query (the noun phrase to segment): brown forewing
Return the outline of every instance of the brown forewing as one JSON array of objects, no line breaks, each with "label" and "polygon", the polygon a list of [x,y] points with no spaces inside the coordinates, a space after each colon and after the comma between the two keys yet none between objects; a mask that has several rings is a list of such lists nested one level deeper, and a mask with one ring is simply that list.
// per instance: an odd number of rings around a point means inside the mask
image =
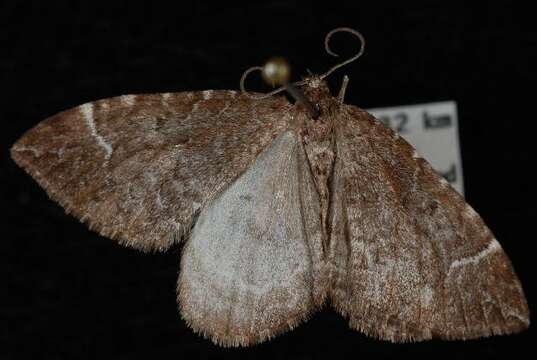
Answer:
[{"label": "brown forewing", "polygon": [[29,131],[13,145],[11,152],[12,158],[44,187],[50,197],[60,203],[65,209],[102,235],[117,239],[120,243],[144,250],[163,250],[190,229],[196,214],[210,199],[246,169],[260,152],[288,127],[288,103],[283,97],[273,97],[259,101],[254,101],[233,91],[210,91],[144,95],[131,95],[96,101],[62,112],[43,121]]},{"label": "brown forewing", "polygon": [[332,185],[331,232],[332,300],[336,309],[348,318],[351,327],[374,337],[399,342],[424,340],[432,338],[465,339],[520,331],[529,325],[528,309],[521,286],[506,255],[480,217],[449,184],[430,167],[406,141],[365,112],[353,106],[345,105],[336,120],[336,160]]}]

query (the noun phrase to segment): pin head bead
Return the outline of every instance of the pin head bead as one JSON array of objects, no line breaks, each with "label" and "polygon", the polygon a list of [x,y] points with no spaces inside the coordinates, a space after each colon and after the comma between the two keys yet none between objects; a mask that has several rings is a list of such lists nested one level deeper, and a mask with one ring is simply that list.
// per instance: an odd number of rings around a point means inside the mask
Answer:
[{"label": "pin head bead", "polygon": [[286,84],[290,78],[290,66],[288,62],[283,58],[279,57],[275,57],[267,61],[263,67],[262,72],[262,77],[266,83],[274,87],[277,86]]}]

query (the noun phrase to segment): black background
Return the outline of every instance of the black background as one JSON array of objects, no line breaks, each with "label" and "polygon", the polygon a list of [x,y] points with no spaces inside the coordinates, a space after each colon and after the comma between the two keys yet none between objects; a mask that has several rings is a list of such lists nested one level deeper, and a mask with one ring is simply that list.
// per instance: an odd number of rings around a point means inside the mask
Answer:
[{"label": "black background", "polygon": [[[47,198],[45,192],[9,159],[8,148],[23,132],[54,113],[88,101],[124,94],[210,89],[236,89],[243,70],[277,54],[286,56],[292,63],[296,79],[308,69],[319,74],[335,62],[322,49],[322,39],[330,29],[346,25],[360,30],[367,39],[366,53],[360,60],[333,74],[329,81],[335,92],[344,73],[351,77],[346,101],[364,108],[450,100],[458,104],[466,196],[492,229],[510,257],[524,287],[530,307],[536,314],[537,290],[534,276],[536,249],[535,223],[537,218],[533,147],[534,139],[537,36],[531,11],[495,1],[484,7],[446,1],[421,3],[372,1],[342,4],[327,0],[316,5],[283,1],[264,1],[242,5],[225,2],[210,4],[203,1],[141,4],[131,2],[100,5],[87,1],[67,5],[49,1],[32,2],[0,2],[0,69],[2,92],[0,103],[2,146],[2,263],[8,286],[2,297],[2,335],[1,358],[180,358],[243,357],[300,358],[327,358],[335,354],[356,358],[413,357],[504,357],[529,348],[536,338],[533,328],[520,334],[463,342],[433,341],[415,344],[393,344],[372,339],[348,329],[344,320],[327,307],[299,328],[261,345],[245,349],[221,349],[191,332],[179,317],[174,296],[179,259],[179,246],[163,254],[147,255],[123,247],[86,229]],[[334,48],[342,54],[350,54],[358,43],[342,34],[334,42]]]}]

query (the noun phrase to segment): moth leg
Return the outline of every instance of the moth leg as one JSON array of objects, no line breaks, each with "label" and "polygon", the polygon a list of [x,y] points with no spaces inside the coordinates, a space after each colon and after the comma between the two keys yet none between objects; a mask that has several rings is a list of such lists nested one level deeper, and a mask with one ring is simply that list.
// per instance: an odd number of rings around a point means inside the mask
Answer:
[{"label": "moth leg", "polygon": [[343,78],[341,87],[338,95],[337,98],[340,103],[343,104],[347,86],[349,81],[349,78],[346,74]]}]

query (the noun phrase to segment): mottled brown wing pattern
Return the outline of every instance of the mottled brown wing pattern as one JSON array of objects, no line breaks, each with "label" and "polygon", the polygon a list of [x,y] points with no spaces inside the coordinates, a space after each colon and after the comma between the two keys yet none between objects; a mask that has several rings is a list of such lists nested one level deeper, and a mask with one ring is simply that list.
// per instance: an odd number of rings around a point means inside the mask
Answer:
[{"label": "mottled brown wing pattern", "polygon": [[44,187],[51,198],[60,203],[64,208],[102,235],[115,239],[123,244],[147,251],[165,249],[189,230],[199,209],[239,175],[245,171],[259,153],[287,128],[289,103],[282,97],[272,97],[264,100],[254,101],[234,91],[207,91],[144,95],[129,95],[92,102],[60,113],[45,120],[26,133],[11,149],[12,158]]},{"label": "mottled brown wing pattern", "polygon": [[430,167],[406,141],[365,112],[353,106],[343,106],[341,115],[336,122],[337,153],[332,183],[331,254],[332,301],[336,309],[349,319],[350,326],[374,337],[399,342],[424,340],[432,338],[465,339],[520,331],[529,325],[529,314],[521,286],[504,251],[479,216],[449,184]]}]

